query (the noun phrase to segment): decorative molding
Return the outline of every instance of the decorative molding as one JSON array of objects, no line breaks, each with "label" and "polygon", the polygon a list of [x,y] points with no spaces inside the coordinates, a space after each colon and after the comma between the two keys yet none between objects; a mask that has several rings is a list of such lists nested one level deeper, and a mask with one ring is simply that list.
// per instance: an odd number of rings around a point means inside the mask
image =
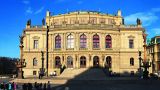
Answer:
[{"label": "decorative molding", "polygon": [[127,37],[129,38],[135,38],[135,36],[131,35],[129,36]]},{"label": "decorative molding", "polygon": [[35,39],[39,39],[41,38],[37,36],[35,36],[31,38]]}]

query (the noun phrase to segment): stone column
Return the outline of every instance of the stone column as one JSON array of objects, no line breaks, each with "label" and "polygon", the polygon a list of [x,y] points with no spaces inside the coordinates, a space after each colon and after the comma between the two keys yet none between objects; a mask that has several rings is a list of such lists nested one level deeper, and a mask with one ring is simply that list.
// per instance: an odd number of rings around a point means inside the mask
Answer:
[{"label": "stone column", "polygon": [[92,33],[89,32],[88,34],[89,38],[88,36],[88,42],[87,40],[88,44],[88,50],[92,50]]},{"label": "stone column", "polygon": [[105,34],[103,33],[101,33],[100,38],[100,44],[101,46],[100,48],[103,52],[105,49]]},{"label": "stone column", "polygon": [[64,52],[66,49],[66,44],[67,46],[66,41],[66,33],[63,33],[63,45],[62,43],[63,47]]}]

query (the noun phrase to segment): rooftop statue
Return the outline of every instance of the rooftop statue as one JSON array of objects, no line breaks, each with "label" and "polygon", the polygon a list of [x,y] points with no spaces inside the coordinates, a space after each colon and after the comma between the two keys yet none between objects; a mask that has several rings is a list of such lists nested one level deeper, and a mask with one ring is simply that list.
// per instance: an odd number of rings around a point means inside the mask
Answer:
[{"label": "rooftop statue", "polygon": [[23,45],[23,40],[24,36],[22,35],[23,36],[19,36],[20,44],[21,45]]},{"label": "rooftop statue", "polygon": [[142,25],[142,23],[140,19],[138,17],[137,19],[137,25]]},{"label": "rooftop statue", "polygon": [[42,21],[42,25],[45,25],[45,19],[43,17]]},{"label": "rooftop statue", "polygon": [[31,25],[31,20],[30,18],[27,22],[27,25]]}]

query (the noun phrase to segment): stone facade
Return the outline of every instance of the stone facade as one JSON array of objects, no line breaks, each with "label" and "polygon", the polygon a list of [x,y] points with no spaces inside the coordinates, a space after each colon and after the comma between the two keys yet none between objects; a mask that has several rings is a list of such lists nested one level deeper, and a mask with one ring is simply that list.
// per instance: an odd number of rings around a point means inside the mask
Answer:
[{"label": "stone facade", "polygon": [[149,60],[152,61],[152,70],[154,73],[159,72],[160,72],[160,36],[156,36],[154,37],[150,40],[148,40],[147,53]]},{"label": "stone facade", "polygon": [[[47,51],[46,45],[48,44],[48,76],[56,70],[58,72],[60,65],[61,67],[65,66],[68,68],[80,68],[99,67],[97,66],[105,67],[109,67],[112,72],[121,73],[128,73],[132,72],[137,73],[139,66],[138,51],[144,51],[143,46],[143,38],[142,34],[144,33],[144,29],[138,21],[136,25],[125,25],[123,17],[122,18],[120,9],[116,15],[105,14],[98,12],[84,11],[72,12],[65,14],[57,15],[53,15],[47,10],[45,22],[45,25],[43,20],[42,23],[44,24],[41,26],[32,26],[31,21],[27,23],[26,27],[23,34],[24,38],[23,40],[24,44],[23,53],[23,57],[27,63],[25,68],[23,68],[25,78],[26,77],[36,75],[34,76],[38,76],[39,71],[42,66],[42,56],[41,51],[44,52],[44,67],[47,71],[46,65]],[[48,36],[48,43],[47,40],[47,34]],[[47,33],[49,29],[48,34]]]}]

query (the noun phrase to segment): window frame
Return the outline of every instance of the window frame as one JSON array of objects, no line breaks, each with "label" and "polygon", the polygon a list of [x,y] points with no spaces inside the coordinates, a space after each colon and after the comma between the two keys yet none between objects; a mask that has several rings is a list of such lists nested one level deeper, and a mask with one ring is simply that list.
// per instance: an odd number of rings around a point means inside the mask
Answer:
[{"label": "window frame", "polygon": [[106,35],[105,40],[105,48],[112,48],[112,37],[110,35]]},{"label": "window frame", "polygon": [[132,49],[134,48],[134,39],[129,39],[129,48]]},{"label": "window frame", "polygon": [[58,34],[55,38],[55,47],[56,49],[60,49],[61,47],[61,36]]},{"label": "window frame", "polygon": [[37,66],[38,64],[38,60],[35,58],[33,58],[33,66]]},{"label": "window frame", "polygon": [[134,66],[135,62],[134,64],[134,58],[132,56],[130,59],[130,66]]},{"label": "window frame", "polygon": [[93,47],[94,49],[99,48],[100,48],[100,38],[98,34],[94,34],[93,36],[93,40],[92,44],[93,42]]},{"label": "window frame", "polygon": [[87,36],[85,34],[81,34],[83,35],[80,35],[80,48],[87,48]]},{"label": "window frame", "polygon": [[71,34],[70,33],[67,37],[67,48],[69,49],[73,49],[74,47],[74,36]]},{"label": "window frame", "polygon": [[33,47],[34,49],[38,49],[39,44],[39,40],[35,39],[33,41]]}]

